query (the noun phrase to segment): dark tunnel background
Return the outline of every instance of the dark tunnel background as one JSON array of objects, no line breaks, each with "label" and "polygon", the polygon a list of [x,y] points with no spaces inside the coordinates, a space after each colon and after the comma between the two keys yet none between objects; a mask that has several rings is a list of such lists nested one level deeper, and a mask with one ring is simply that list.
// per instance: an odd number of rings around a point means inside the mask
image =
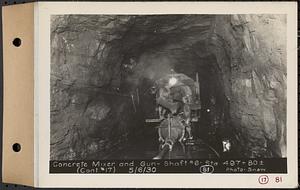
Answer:
[{"label": "dark tunnel background", "polygon": [[[198,73],[200,82],[200,94],[202,106],[200,120],[193,128],[193,135],[211,146],[223,157],[286,157],[286,66],[285,17],[281,15],[155,15],[148,16],[104,15],[58,15],[51,18],[51,159],[56,160],[130,158],[131,150],[133,158],[150,158],[158,152],[158,136],[154,124],[146,124],[145,119],[155,117],[155,96],[148,92],[155,81],[166,75],[173,69],[178,73],[183,73],[192,78]],[[232,147],[226,154],[222,152],[222,140],[230,140]]]}]

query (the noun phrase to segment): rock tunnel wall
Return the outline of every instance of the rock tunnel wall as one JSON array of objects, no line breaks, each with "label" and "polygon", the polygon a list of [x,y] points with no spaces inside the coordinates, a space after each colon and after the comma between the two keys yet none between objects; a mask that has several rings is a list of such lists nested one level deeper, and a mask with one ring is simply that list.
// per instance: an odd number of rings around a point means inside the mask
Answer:
[{"label": "rock tunnel wall", "polygon": [[248,157],[269,157],[286,156],[286,51],[286,34],[285,17],[281,15],[233,15],[235,16],[217,17],[212,35],[212,48],[218,60],[217,62],[223,77],[227,96],[230,107],[230,116],[232,124],[237,131],[237,138],[242,147],[248,147],[241,151]]},{"label": "rock tunnel wall", "polygon": [[[218,123],[223,123],[222,127],[216,129],[221,138],[230,138],[236,150],[246,157],[278,157],[285,156],[286,138],[286,66],[285,17],[278,15],[226,15],[214,16],[192,15],[162,16],[147,18],[147,16],[85,16],[71,15],[67,16],[53,16],[51,22],[51,159],[63,160],[68,159],[103,158],[122,148],[129,138],[134,138],[143,128],[145,113],[149,111],[150,104],[146,100],[138,105],[134,95],[135,108],[132,101],[132,94],[136,94],[136,88],[142,93],[146,92],[152,81],[160,77],[172,69],[186,74],[194,78],[195,71],[199,72],[201,87],[201,98],[205,107],[214,108],[219,111],[215,115]],[[136,111],[140,107],[145,108]]]},{"label": "rock tunnel wall", "polygon": [[[90,22],[85,22],[86,17],[67,18],[57,17],[52,23],[55,27],[52,26],[51,55],[51,159],[77,159],[86,158],[90,155],[96,155],[103,158],[113,150],[116,151],[127,139],[128,132],[131,127],[126,125],[131,118],[131,114],[127,111],[132,109],[130,98],[124,95],[115,92],[119,82],[118,78],[121,59],[119,49],[114,45],[113,38],[117,38],[117,34],[112,36],[108,33],[99,35],[95,27],[94,22],[102,22],[99,20],[90,20]],[[102,20],[105,23],[112,18],[108,17]],[[97,30],[104,32],[102,28]],[[73,21],[77,23],[69,23]]]}]

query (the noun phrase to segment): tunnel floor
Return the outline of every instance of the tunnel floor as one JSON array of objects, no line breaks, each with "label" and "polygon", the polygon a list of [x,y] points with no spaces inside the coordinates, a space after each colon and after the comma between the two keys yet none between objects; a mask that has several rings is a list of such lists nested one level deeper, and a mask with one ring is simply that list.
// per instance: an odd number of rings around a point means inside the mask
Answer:
[{"label": "tunnel floor", "polygon": [[[120,149],[109,155],[106,159],[152,159],[158,155],[160,146],[158,140],[158,136],[155,129],[151,129],[151,133],[145,136],[141,136],[129,141],[124,147]],[[162,159],[195,159],[216,158],[220,156],[215,152],[212,147],[206,144],[201,138],[196,138],[192,141],[188,142],[182,144],[178,142],[175,143],[172,150],[167,152]]]},{"label": "tunnel floor", "polygon": [[[217,158],[217,155],[205,144],[199,139],[194,145],[182,145],[178,143],[174,145],[173,149],[164,155],[163,159],[190,159],[213,158]],[[153,159],[159,152],[159,147],[157,146],[149,146],[147,147],[142,145],[145,143],[138,143],[133,146],[129,146],[124,149],[121,150],[116,153],[111,155],[108,159],[142,159],[140,158],[147,159]]]}]

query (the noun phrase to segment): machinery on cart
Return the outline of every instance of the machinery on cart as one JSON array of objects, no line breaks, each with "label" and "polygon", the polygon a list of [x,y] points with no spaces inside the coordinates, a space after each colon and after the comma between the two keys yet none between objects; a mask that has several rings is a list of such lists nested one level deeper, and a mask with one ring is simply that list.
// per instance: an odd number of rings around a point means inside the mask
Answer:
[{"label": "machinery on cart", "polygon": [[172,150],[174,144],[178,142],[181,144],[188,142],[191,143],[193,140],[192,130],[192,126],[199,120],[200,116],[201,103],[200,98],[200,87],[198,73],[196,73],[196,79],[194,80],[186,75],[181,73],[171,73],[160,79],[156,81],[153,87],[154,91],[153,92],[156,96],[156,106],[157,118],[147,119],[146,120],[147,123],[158,123],[157,129],[158,131],[160,146],[160,153],[153,159],[161,159],[165,153]]}]

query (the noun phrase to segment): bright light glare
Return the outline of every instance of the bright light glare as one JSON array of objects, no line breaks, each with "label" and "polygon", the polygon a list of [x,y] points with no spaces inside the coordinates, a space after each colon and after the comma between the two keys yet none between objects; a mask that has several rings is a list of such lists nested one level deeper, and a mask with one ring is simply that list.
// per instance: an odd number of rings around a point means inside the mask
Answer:
[{"label": "bright light glare", "polygon": [[225,152],[230,151],[231,147],[231,144],[229,140],[224,140],[222,141],[223,147],[223,152]]},{"label": "bright light glare", "polygon": [[176,84],[177,83],[177,79],[173,77],[169,79],[169,85],[172,86]]}]

